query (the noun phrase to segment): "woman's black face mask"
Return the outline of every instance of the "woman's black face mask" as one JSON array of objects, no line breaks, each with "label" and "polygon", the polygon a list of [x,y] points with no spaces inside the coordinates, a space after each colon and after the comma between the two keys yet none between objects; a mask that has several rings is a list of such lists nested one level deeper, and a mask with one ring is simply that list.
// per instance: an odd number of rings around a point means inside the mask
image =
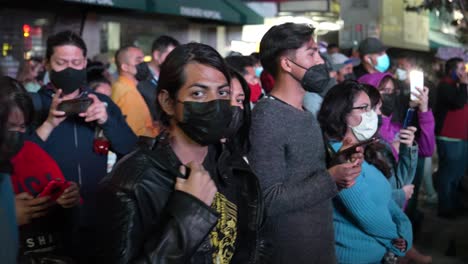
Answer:
[{"label": "woman's black face mask", "polygon": [[238,106],[231,106],[232,115],[232,119],[227,129],[226,128],[225,136],[226,138],[230,138],[234,137],[242,126],[244,121],[244,110]]}]

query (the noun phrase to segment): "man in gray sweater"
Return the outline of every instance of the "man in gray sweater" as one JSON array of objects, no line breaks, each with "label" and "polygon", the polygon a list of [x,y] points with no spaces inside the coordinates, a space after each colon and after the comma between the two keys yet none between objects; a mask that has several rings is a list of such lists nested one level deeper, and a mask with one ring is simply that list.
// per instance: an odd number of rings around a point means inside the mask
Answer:
[{"label": "man in gray sweater", "polygon": [[321,131],[318,123],[309,111],[304,110],[302,103],[306,91],[319,93],[328,82],[328,73],[312,36],[314,29],[304,24],[287,23],[271,28],[264,36],[260,45],[260,53],[262,65],[275,79],[275,85],[270,95],[259,102],[253,110],[250,137],[252,147],[249,156],[252,168],[258,177],[264,194],[266,212],[265,237],[271,245],[271,263],[335,263],[334,233],[332,216],[333,212],[331,200],[337,193],[339,188],[346,188],[353,185],[355,178],[361,173],[362,153],[357,154],[355,161],[331,167],[327,171],[325,159],[325,149]]}]

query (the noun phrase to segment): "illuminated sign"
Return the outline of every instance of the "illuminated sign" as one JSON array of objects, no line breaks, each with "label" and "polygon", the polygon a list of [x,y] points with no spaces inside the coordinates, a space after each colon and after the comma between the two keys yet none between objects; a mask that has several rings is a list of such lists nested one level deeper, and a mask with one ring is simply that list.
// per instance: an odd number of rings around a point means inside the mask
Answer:
[{"label": "illuminated sign", "polygon": [[203,9],[194,7],[189,7],[181,6],[180,9],[180,14],[183,15],[192,17],[196,17],[210,19],[221,20],[222,18],[221,14],[219,11]]}]

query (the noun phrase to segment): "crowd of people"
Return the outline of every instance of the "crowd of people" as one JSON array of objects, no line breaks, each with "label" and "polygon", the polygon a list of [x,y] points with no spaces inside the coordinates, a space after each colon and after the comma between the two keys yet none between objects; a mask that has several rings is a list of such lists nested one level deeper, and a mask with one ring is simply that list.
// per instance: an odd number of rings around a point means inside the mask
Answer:
[{"label": "crowd of people", "polygon": [[[412,90],[410,72],[419,66],[409,54],[390,59],[380,39],[368,38],[359,43],[358,56],[345,56],[335,44],[320,52],[314,37],[314,28],[304,24],[285,23],[271,28],[262,38],[259,52],[247,56],[232,54],[224,58],[212,47],[199,43],[182,43],[169,36],[160,36],[153,42],[150,62],[145,62],[142,48],[131,45],[121,47],[115,54],[116,75],[109,71],[109,64],[87,59],[87,46],[80,36],[70,31],[60,32],[48,37],[44,61],[33,59],[24,63],[17,78],[0,77],[0,197],[1,263],[290,263],[431,263],[431,256],[420,253],[412,242],[422,219],[418,204],[418,194],[423,181],[427,195],[438,197],[438,216],[451,219],[465,212],[458,192],[467,170],[468,148],[468,79],[463,58],[452,58],[446,62],[444,75],[436,86],[428,81]],[[432,158],[436,149],[439,159],[435,193],[432,184]],[[107,167],[112,153],[118,160],[109,173]]]}]

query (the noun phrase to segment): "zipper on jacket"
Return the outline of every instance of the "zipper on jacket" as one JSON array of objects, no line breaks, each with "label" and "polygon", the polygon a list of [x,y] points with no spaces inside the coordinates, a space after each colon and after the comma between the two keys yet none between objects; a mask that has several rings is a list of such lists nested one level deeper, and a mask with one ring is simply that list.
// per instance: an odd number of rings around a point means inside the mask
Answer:
[{"label": "zipper on jacket", "polygon": [[[74,136],[75,146],[78,152],[78,144],[77,127],[75,122],[74,127]],[[77,166],[78,174],[78,182],[80,186],[82,185],[82,181],[81,168],[79,161]]]}]

